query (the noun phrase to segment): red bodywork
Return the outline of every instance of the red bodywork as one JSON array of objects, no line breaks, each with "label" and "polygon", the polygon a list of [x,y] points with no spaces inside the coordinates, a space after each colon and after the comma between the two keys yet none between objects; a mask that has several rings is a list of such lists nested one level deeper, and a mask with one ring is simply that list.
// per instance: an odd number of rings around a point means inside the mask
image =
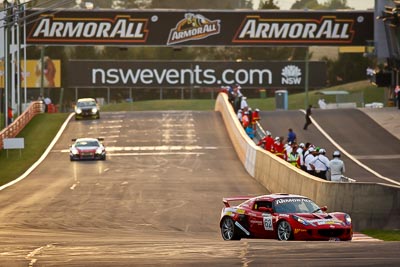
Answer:
[{"label": "red bodywork", "polygon": [[[222,210],[220,224],[222,236],[226,240],[231,240],[243,238],[262,238],[286,240],[351,240],[353,235],[351,219],[348,214],[341,212],[326,213],[327,208],[318,206],[311,200],[303,196],[287,194],[272,194],[256,197],[240,197],[224,198],[223,202],[225,206]],[[231,219],[235,225],[231,234],[227,234],[229,224],[225,222]],[[236,206],[231,206],[230,202],[240,201],[242,203]],[[283,229],[287,229],[287,239],[282,233]]]}]

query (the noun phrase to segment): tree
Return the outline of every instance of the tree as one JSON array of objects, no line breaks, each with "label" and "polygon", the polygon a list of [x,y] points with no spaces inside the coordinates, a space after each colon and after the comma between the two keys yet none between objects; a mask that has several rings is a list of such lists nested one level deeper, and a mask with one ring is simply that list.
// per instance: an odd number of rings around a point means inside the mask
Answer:
[{"label": "tree", "polygon": [[278,10],[280,9],[278,5],[274,3],[274,0],[265,0],[260,2],[259,9],[273,9]]},{"label": "tree", "polygon": [[320,5],[318,2],[318,0],[298,0],[292,5],[291,9],[320,9],[321,6]]}]

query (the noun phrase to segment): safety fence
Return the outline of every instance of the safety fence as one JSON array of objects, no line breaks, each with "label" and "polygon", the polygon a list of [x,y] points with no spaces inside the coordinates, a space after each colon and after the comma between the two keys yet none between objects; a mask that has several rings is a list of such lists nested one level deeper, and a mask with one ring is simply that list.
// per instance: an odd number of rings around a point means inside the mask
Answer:
[{"label": "safety fence", "polygon": [[26,110],[19,116],[9,125],[0,132],[0,149],[3,149],[3,140],[6,138],[13,138],[17,136],[30,121],[33,117],[39,113],[43,113],[43,105],[41,101],[35,101],[30,104]]}]

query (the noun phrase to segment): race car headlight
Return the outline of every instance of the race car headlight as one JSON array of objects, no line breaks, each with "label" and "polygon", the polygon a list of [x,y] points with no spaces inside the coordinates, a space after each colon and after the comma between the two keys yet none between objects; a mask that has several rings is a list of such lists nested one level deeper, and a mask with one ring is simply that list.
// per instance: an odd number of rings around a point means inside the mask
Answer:
[{"label": "race car headlight", "polygon": [[345,217],[345,222],[347,225],[351,225],[352,221],[350,215],[346,214]]},{"label": "race car headlight", "polygon": [[74,149],[71,149],[71,153],[75,155],[79,154],[79,152],[76,148],[72,148]]},{"label": "race car headlight", "polygon": [[82,112],[83,111],[79,108],[78,108],[74,111],[78,114],[81,114]]},{"label": "race car headlight", "polygon": [[294,219],[295,220],[300,223],[307,226],[308,225],[314,225],[308,221],[301,218],[295,215],[292,215]]},{"label": "race car headlight", "polygon": [[103,153],[103,149],[101,148],[97,148],[96,150],[96,154],[102,154]]},{"label": "race car headlight", "polygon": [[92,108],[92,113],[97,113],[97,108]]}]

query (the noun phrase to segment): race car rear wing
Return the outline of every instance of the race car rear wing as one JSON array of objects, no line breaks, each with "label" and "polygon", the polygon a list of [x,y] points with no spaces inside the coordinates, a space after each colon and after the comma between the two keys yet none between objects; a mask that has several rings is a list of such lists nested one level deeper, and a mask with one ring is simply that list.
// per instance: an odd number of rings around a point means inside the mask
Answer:
[{"label": "race car rear wing", "polygon": [[239,201],[245,201],[250,199],[254,197],[245,196],[241,196],[239,197],[235,197],[223,198],[223,202],[226,207],[230,207],[230,203],[228,202]]}]

